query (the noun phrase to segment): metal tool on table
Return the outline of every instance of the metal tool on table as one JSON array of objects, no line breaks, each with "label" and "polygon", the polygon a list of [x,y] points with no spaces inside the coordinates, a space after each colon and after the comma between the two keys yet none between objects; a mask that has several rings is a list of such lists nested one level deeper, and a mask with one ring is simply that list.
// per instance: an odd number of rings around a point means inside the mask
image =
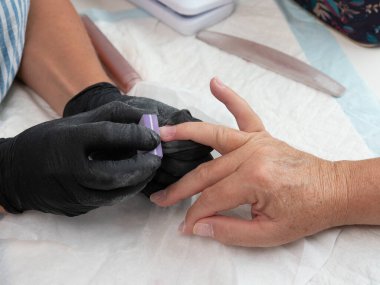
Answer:
[{"label": "metal tool on table", "polygon": [[100,60],[103,64],[115,82],[123,92],[128,93],[133,87],[136,83],[142,80],[140,76],[136,71],[129,63],[120,53],[100,30],[92,21],[87,15],[82,16],[82,20],[89,36],[98,55]]},{"label": "metal tool on table", "polygon": [[270,70],[288,78],[308,86],[336,97],[342,96],[346,90],[345,87],[327,75],[305,63],[280,51],[264,45],[255,42],[232,36],[216,32],[206,31],[202,31],[197,36],[198,39],[208,44],[216,47],[224,51],[242,58],[248,61],[256,64],[266,69]]}]

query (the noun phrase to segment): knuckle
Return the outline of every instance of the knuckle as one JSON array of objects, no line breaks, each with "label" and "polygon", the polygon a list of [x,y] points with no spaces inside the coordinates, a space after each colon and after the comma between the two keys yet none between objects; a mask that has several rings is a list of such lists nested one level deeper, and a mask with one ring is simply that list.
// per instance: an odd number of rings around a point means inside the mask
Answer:
[{"label": "knuckle", "polygon": [[214,192],[209,190],[205,190],[200,196],[198,200],[197,201],[197,205],[203,208],[208,208],[213,201],[215,201],[215,197]]},{"label": "knuckle", "polygon": [[204,181],[208,179],[210,175],[210,170],[208,166],[209,165],[202,164],[198,166],[197,167],[195,171],[195,179],[200,181]]},{"label": "knuckle", "polygon": [[121,101],[113,101],[111,102],[106,104],[106,109],[105,111],[111,121],[118,121],[122,122],[127,120],[130,121],[135,121],[142,115],[137,115],[131,107],[127,104]]},{"label": "knuckle", "polygon": [[224,146],[226,144],[224,143],[228,141],[228,133],[226,128],[219,126],[218,126],[215,131],[215,133],[216,143],[219,148]]},{"label": "knuckle", "polygon": [[119,110],[123,108],[125,106],[123,106],[124,104],[122,102],[118,101],[113,101],[109,103],[108,102],[107,106],[109,109],[118,111]]},{"label": "knuckle", "polygon": [[112,135],[114,130],[114,126],[111,122],[105,121],[97,123],[99,124],[100,130],[101,132],[98,133],[103,134],[106,136],[109,135]]},{"label": "knuckle", "polygon": [[123,118],[123,114],[126,114],[128,111],[127,105],[122,102],[118,101],[114,101],[109,103],[108,104],[108,110],[110,117],[111,120],[117,121]]},{"label": "knuckle", "polygon": [[201,195],[198,200],[198,204],[204,207],[206,207],[214,200],[213,195],[214,197],[213,192],[205,190]]},{"label": "knuckle", "polygon": [[271,174],[270,169],[267,163],[265,162],[259,162],[254,168],[252,172],[252,178],[254,183],[259,185],[260,186],[265,186],[271,183]]},{"label": "knuckle", "polygon": [[98,122],[96,126],[97,127],[93,129],[93,135],[96,140],[100,142],[112,142],[115,138],[116,137],[121,136],[121,132],[120,127],[115,124],[111,122],[105,121],[101,122]]},{"label": "knuckle", "polygon": [[150,133],[148,128],[144,127],[134,123],[130,124],[123,124],[119,126],[123,128],[124,131],[131,132],[136,135],[145,135],[149,133]]}]

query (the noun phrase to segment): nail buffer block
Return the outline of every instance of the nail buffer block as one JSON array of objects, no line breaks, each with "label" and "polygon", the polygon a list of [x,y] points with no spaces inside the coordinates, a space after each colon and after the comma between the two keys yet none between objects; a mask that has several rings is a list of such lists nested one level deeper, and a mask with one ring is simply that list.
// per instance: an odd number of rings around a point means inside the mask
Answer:
[{"label": "nail buffer block", "polygon": [[[140,125],[144,126],[154,131],[159,135],[160,133],[159,128],[157,115],[153,114],[144,114],[141,118],[139,124]],[[163,157],[163,155],[162,148],[161,143],[153,150],[149,152],[161,158]]]}]

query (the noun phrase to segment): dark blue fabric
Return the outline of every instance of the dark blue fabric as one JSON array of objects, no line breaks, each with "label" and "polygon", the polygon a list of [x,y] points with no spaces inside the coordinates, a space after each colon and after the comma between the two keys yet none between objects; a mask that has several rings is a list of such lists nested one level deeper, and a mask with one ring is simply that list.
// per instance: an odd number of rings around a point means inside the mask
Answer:
[{"label": "dark blue fabric", "polygon": [[353,40],[365,45],[380,46],[380,0],[301,0],[294,0],[300,5],[316,16],[319,19]]}]

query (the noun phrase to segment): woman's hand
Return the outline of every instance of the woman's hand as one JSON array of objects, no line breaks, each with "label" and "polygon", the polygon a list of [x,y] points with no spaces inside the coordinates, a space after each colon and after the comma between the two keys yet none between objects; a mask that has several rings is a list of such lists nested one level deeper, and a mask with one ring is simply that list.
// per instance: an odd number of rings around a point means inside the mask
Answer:
[{"label": "woman's hand", "polygon": [[[173,107],[158,101],[149,98],[129,96],[122,95],[117,87],[109,83],[97,83],[85,89],[68,102],[64,111],[64,117],[66,117],[96,109],[111,102],[123,102],[127,112],[131,111],[139,113],[140,117],[144,114],[157,114],[159,126],[168,125],[174,125],[186,122],[195,122],[200,120],[195,118],[186,110],[179,110]],[[162,143],[163,153],[162,163],[155,176],[149,184],[144,188],[143,193],[148,196],[160,190],[177,181],[184,175],[189,172],[202,163],[212,160],[211,152],[212,148],[190,141],[172,141]]]},{"label": "woman's hand", "polygon": [[[266,131],[261,121],[245,101],[215,78],[211,84],[211,89],[216,98],[223,102],[235,117],[238,123],[240,131],[201,122],[189,123],[161,128],[161,139],[165,141],[180,140],[192,140],[215,148],[222,156],[200,166],[166,189],[151,196],[151,200],[161,206],[169,206],[196,194],[202,193],[190,208],[180,229],[185,234],[194,234],[213,238],[225,244],[255,247],[263,247],[281,245],[318,232],[325,229],[343,224],[347,215],[347,196],[344,178],[341,174],[340,166],[332,162],[323,160],[309,154],[296,150],[285,143],[274,138]],[[220,215],[219,212],[232,209],[245,204],[251,205],[252,219],[246,220]]]}]

